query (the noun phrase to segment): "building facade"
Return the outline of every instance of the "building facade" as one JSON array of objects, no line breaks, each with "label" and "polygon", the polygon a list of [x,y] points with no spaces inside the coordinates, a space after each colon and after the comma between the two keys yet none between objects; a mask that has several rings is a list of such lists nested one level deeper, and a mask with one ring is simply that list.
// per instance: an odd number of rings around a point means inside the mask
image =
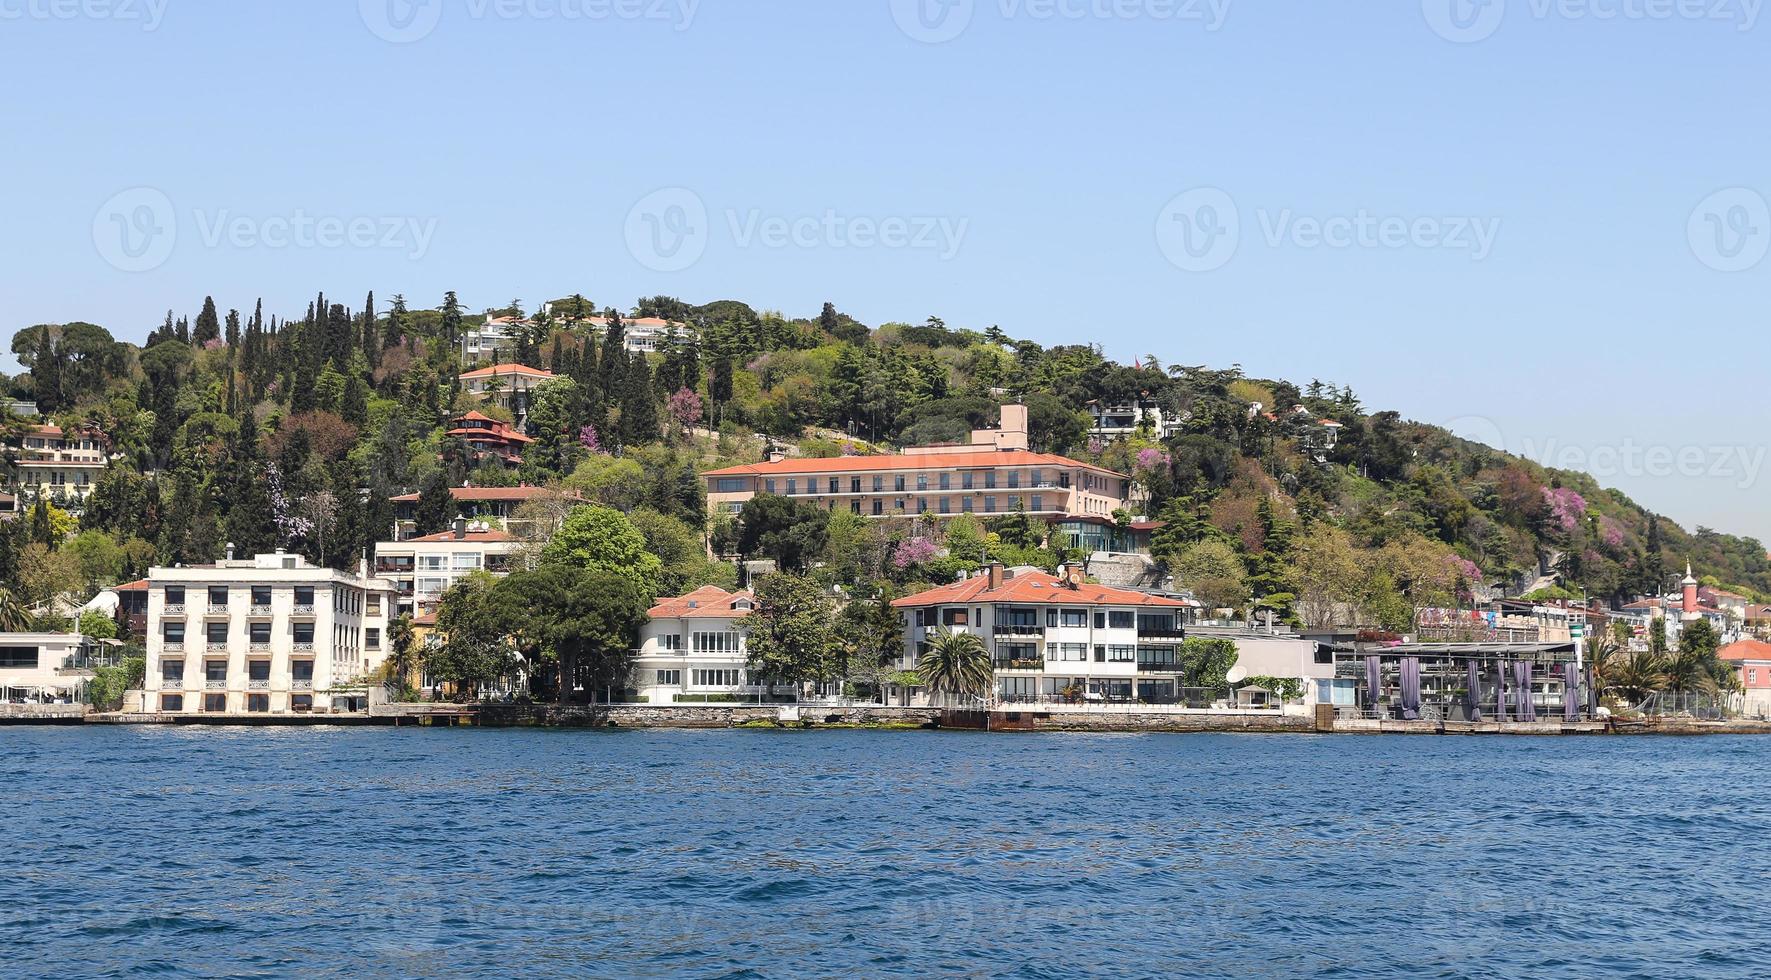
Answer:
[{"label": "building facade", "polygon": [[997,699],[1004,702],[1133,702],[1172,704],[1180,700],[1187,603],[1180,600],[1087,583],[1079,567],[1067,566],[1058,574],[992,565],[980,574],[893,602],[905,617],[904,670],[913,669],[919,656],[943,632],[968,632],[980,638],[993,659]]},{"label": "building facade", "polygon": [[94,429],[66,432],[54,425],[38,425],[27,430],[15,447],[17,461],[12,487],[20,498],[20,506],[45,498],[59,505],[78,507],[92,492],[109,460],[109,445],[106,436]]},{"label": "building facade", "polygon": [[395,597],[395,615],[427,616],[435,613],[443,593],[461,578],[474,572],[484,572],[501,577],[511,570],[512,557],[522,543],[506,531],[491,527],[488,523],[459,518],[449,531],[392,542],[381,542],[376,545],[375,574],[392,584]]},{"label": "building facade", "polygon": [[363,707],[365,679],[388,653],[388,627],[395,606],[393,584],[359,569],[355,574],[310,565],[301,556],[277,553],[209,565],[150,569],[143,710],[165,713],[273,713],[352,710]]},{"label": "building facade", "polygon": [[105,661],[106,648],[90,638],[78,634],[19,632],[0,634],[0,700],[11,702],[57,702],[78,703],[84,701],[87,687],[94,676],[93,667],[101,662],[114,663],[114,656]]},{"label": "building facade", "polygon": [[[485,487],[465,486],[450,489],[455,514],[514,532],[526,522],[520,513],[527,504],[554,504],[563,512],[580,501],[577,497],[543,487],[520,485],[515,487]],[[410,493],[391,498],[396,520],[395,537],[404,540],[416,534],[415,516],[420,494]]]},{"label": "building facade", "polygon": [[511,411],[520,424],[526,418],[534,389],[554,379],[555,375],[548,371],[519,364],[498,364],[463,372],[459,377],[464,390],[469,394],[488,403],[498,405]]},{"label": "building facade", "polygon": [[799,459],[782,458],[706,472],[709,510],[736,513],[757,494],[775,494],[808,501],[832,511],[843,509],[869,517],[972,514],[994,517],[1021,512],[1039,518],[1106,517],[1140,504],[1131,478],[1097,466],[1028,449],[1026,407],[1004,405],[1002,427],[973,432],[971,445],[919,447],[894,455]]},{"label": "building facade", "polygon": [[754,607],[754,597],[748,590],[731,593],[714,586],[706,586],[684,596],[663,600],[649,610],[631,675],[631,684],[641,697],[651,704],[673,704],[685,699],[730,698],[757,691],[749,683],[747,635],[744,624]]}]

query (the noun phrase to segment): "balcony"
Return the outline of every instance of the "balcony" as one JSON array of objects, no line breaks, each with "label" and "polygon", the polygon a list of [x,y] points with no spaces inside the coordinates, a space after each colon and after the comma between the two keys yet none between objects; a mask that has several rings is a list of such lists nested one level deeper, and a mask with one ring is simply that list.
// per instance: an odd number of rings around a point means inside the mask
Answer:
[{"label": "balcony", "polygon": [[314,653],[316,644],[312,641],[298,641],[293,642],[292,650],[297,653]]},{"label": "balcony", "polygon": [[296,679],[292,681],[291,689],[295,691],[313,691],[313,682],[311,678],[307,679]]},{"label": "balcony", "polygon": [[297,603],[293,608],[293,615],[300,616],[311,617],[315,615],[315,604],[311,603]]},{"label": "balcony", "polygon": [[1179,624],[1158,625],[1150,625],[1140,624],[1137,628],[1137,636],[1141,639],[1157,639],[1179,641],[1185,639],[1184,627]]},{"label": "balcony", "polygon": [[1138,661],[1137,668],[1139,672],[1158,673],[1182,673],[1186,670],[1182,664],[1171,662],[1154,662]]},{"label": "balcony", "polygon": [[186,607],[184,603],[168,603],[163,606],[162,612],[163,616],[172,617],[183,617],[186,613]]},{"label": "balcony", "polygon": [[226,678],[209,678],[204,681],[204,686],[206,690],[214,691],[219,690],[226,690],[228,685]]},{"label": "balcony", "polygon": [[207,607],[205,615],[210,618],[224,618],[230,616],[230,607],[226,605],[216,605],[212,604]]},{"label": "balcony", "polygon": [[214,653],[225,652],[229,649],[227,641],[205,640],[204,647],[205,652]]},{"label": "balcony", "polygon": [[258,618],[269,617],[273,615],[272,605],[266,604],[254,604],[249,607],[249,616]]},{"label": "balcony", "polygon": [[247,689],[253,691],[268,691],[270,688],[270,682],[268,678],[266,679],[249,679],[247,683]]},{"label": "balcony", "polygon": [[182,677],[163,677],[160,682],[160,690],[178,691],[183,689],[184,681]]},{"label": "balcony", "polygon": [[1043,670],[1045,666],[1044,660],[1040,658],[993,658],[993,667],[997,670]]},{"label": "balcony", "polygon": [[249,652],[260,654],[267,654],[271,652],[271,643],[267,641],[253,641],[249,643]]},{"label": "balcony", "polygon": [[993,629],[994,635],[1001,636],[1043,636],[1045,628],[1037,624],[996,624]]}]

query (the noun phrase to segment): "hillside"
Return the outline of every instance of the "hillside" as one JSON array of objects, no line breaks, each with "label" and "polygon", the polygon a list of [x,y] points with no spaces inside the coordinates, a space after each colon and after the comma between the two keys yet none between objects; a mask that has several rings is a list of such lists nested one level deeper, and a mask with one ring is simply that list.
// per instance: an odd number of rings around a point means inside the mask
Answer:
[{"label": "hillside", "polygon": [[[71,530],[62,516],[32,513],[0,535],[0,578],[33,600],[97,586],[157,563],[211,561],[228,541],[248,550],[287,545],[333,565],[350,564],[392,524],[391,495],[422,490],[420,524],[446,519],[448,485],[562,484],[670,525],[648,536],[678,549],[707,519],[695,468],[758,458],[762,436],[800,443],[801,452],[824,454],[955,439],[994,420],[1005,398],[1027,403],[1035,446],[1129,472],[1148,494],[1150,515],[1166,521],[1155,550],[1184,584],[1227,605],[1261,604],[1309,620],[1336,603],[1356,607],[1363,622],[1406,622],[1411,608],[1448,603],[1477,591],[1519,594],[1551,564],[1570,589],[1621,599],[1662,587],[1687,560],[1717,582],[1760,597],[1771,593],[1771,565],[1761,542],[1702,528],[1690,532],[1581,474],[1551,470],[1360,402],[1351,385],[1245,377],[1238,368],[1112,363],[1088,343],[1047,347],[990,330],[952,329],[938,320],[865,326],[826,303],[818,316],[788,317],[727,300],[698,305],[656,296],[619,311],[573,296],[525,318],[522,304],[470,315],[451,293],[437,309],[411,309],[403,298],[353,309],[320,297],[298,316],[241,315],[206,300],[194,319],[169,315],[140,345],[117,341],[107,328],[81,322],[27,327],[12,342],[26,373],[0,380],[10,397],[33,400],[64,429],[97,427],[118,455]],[[445,431],[448,419],[476,407],[506,422],[515,416],[465,394],[459,377],[462,339],[491,316],[519,317],[502,357],[558,374],[525,405],[531,445],[514,468],[479,457]],[[1087,406],[1095,401],[1159,410],[1170,431],[1147,425],[1123,441],[1090,439]],[[695,327],[689,337],[631,356],[623,348],[623,317],[661,317]],[[700,567],[674,584],[730,578],[728,570]],[[1025,537],[995,528],[998,546],[1034,547]],[[875,550],[894,553],[903,528]]]}]

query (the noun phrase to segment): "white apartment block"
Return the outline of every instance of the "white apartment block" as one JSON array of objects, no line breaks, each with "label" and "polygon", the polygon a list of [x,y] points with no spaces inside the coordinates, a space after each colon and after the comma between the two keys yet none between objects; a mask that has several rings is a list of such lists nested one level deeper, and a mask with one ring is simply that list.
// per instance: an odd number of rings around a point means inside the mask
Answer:
[{"label": "white apartment block", "polygon": [[65,432],[54,425],[40,425],[27,430],[16,446],[16,463],[13,487],[18,493],[20,509],[42,496],[55,503],[78,506],[91,494],[109,460],[108,447],[103,435],[95,431],[79,431]]},{"label": "white apartment block", "polygon": [[1148,427],[1148,434],[1154,438],[1164,438],[1175,434],[1181,430],[1181,419],[1166,415],[1160,405],[1153,400],[1143,399],[1136,402],[1105,404],[1098,401],[1090,401],[1086,407],[1091,419],[1090,435],[1105,439],[1116,439],[1136,435],[1142,427]]},{"label": "white apartment block", "polygon": [[375,573],[394,584],[396,615],[424,616],[436,612],[442,594],[464,576],[479,570],[501,577],[510,571],[513,558],[522,543],[506,531],[494,528],[487,522],[457,518],[450,531],[393,542],[381,542],[376,545]]},{"label": "white apartment block", "polygon": [[688,697],[727,697],[757,692],[748,682],[748,649],[744,621],[755,605],[750,591],[731,592],[709,585],[685,596],[662,600],[648,612],[650,619],[641,631],[641,644],[630,676],[632,685],[650,704],[671,704]]},{"label": "white apartment block", "polygon": [[905,669],[913,669],[919,656],[940,632],[969,632],[981,638],[995,665],[997,699],[1008,703],[1064,700],[1175,703],[1179,694],[1187,602],[1087,583],[1079,566],[1066,566],[1058,576],[1030,568],[1007,570],[997,564],[974,576],[893,602],[905,614]]},{"label": "white apartment block", "polygon": [[362,682],[388,652],[388,627],[394,608],[392,583],[361,570],[353,574],[310,565],[303,557],[280,552],[208,566],[152,568],[149,577],[143,711],[166,713],[254,713],[323,712],[360,709],[365,699]]}]

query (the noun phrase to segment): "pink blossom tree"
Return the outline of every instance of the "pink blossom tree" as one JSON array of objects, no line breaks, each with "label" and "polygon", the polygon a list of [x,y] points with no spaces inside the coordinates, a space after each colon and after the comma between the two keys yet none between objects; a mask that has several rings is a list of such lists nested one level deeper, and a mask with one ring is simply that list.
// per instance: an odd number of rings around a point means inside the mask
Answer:
[{"label": "pink blossom tree", "polygon": [[697,425],[703,418],[703,404],[697,393],[685,386],[672,394],[667,401],[666,408],[668,414],[678,428],[686,431]]}]

